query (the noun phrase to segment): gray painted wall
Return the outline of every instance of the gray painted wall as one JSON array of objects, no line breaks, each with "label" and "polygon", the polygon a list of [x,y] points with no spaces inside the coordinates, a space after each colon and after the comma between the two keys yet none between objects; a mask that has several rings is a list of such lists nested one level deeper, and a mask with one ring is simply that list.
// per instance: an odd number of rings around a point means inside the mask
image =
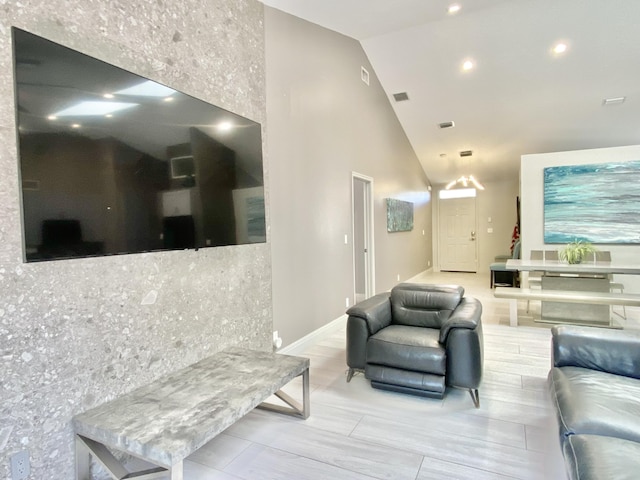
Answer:
[{"label": "gray painted wall", "polygon": [[[269,122],[267,145],[270,161],[271,211],[274,307],[274,326],[287,345],[344,314],[346,297],[353,303],[354,292],[351,211],[351,172],[356,172],[374,178],[375,216],[375,282],[377,291],[387,290],[397,283],[397,275],[406,280],[426,269],[432,251],[431,206],[427,192],[428,181],[359,42],[273,9],[266,8],[267,111]],[[389,234],[386,230],[386,197],[415,201],[414,231]],[[365,85],[360,78],[361,65],[370,72],[370,86]],[[348,245],[343,241],[348,234]]]},{"label": "gray painted wall", "polygon": [[2,387],[0,398],[0,477],[9,478],[9,455],[26,447],[31,452],[31,479],[71,479],[73,455],[70,420],[73,415],[232,344],[269,350],[272,330],[271,253],[268,244],[205,249],[198,251],[159,253],[23,264],[14,110],[10,26],[15,25],[261,122],[266,119],[263,6],[254,0],[200,0],[132,2],[64,0],[8,0],[0,5],[0,228],[0,340]]}]

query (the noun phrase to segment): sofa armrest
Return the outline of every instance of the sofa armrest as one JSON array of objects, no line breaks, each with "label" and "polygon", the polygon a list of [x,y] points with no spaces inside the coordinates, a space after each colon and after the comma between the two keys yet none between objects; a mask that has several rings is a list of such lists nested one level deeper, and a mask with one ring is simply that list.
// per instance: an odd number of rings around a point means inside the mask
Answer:
[{"label": "sofa armrest", "polygon": [[476,328],[481,321],[482,307],[481,303],[476,299],[472,297],[463,297],[460,303],[455,309],[447,320],[443,322],[440,331],[439,340],[442,345],[446,344],[448,336],[453,329],[460,328],[468,329],[472,330]]},{"label": "sofa armrest", "polygon": [[636,378],[640,378],[640,332],[636,331],[607,329],[591,327],[568,325],[559,325],[552,328],[552,361],[554,367],[573,366],[587,368],[604,372]]},{"label": "sofa armrest", "polygon": [[391,307],[389,299],[390,295],[387,291],[376,295],[359,303],[348,309],[346,313],[350,317],[356,317],[364,320],[368,329],[369,335],[373,335],[381,329],[389,325],[392,319],[391,314]]}]

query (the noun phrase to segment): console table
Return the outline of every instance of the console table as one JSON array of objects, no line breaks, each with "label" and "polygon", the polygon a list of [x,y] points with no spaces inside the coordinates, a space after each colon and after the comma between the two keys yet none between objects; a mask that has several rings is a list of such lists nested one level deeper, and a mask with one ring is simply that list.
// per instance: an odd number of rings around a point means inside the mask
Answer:
[{"label": "console table", "polygon": [[509,259],[506,263],[506,267],[511,270],[526,271],[539,271],[560,273],[581,274],[621,274],[640,275],[640,265],[627,264],[619,263],[614,261],[606,262],[586,262],[578,264],[570,264],[556,260],[531,260]]},{"label": "console table", "polygon": [[612,326],[610,309],[611,305],[638,306],[640,296],[632,294],[610,294],[610,274],[626,274],[635,275],[640,274],[640,265],[632,265],[606,261],[570,264],[554,260],[507,260],[506,269],[524,271],[543,271],[541,290],[520,289],[508,292],[501,289],[493,294],[498,298],[508,298],[512,300],[510,309],[511,325],[517,325],[515,301],[519,299],[532,300],[542,300],[541,321],[556,323],[576,322],[589,325]]},{"label": "console table", "polygon": [[[256,407],[293,415],[306,419],[309,415],[309,359],[305,358],[231,347],[197,363],[159,379],[150,384],[74,417],[73,422],[76,439],[76,480],[90,480],[90,456],[96,458],[116,479],[135,478],[139,480],[166,477],[172,480],[183,480],[183,460],[228,427]],[[116,459],[106,447],[135,456],[157,466],[143,472],[131,473]],[[302,374],[302,405],[280,390],[284,385]],[[289,407],[264,403],[273,394],[286,403]]]}]

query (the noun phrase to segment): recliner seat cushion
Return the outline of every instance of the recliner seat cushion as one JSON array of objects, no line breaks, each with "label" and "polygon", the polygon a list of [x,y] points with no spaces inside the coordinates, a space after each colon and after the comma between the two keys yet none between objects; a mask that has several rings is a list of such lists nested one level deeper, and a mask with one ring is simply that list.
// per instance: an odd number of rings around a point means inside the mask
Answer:
[{"label": "recliner seat cushion", "polygon": [[382,365],[411,371],[445,376],[446,368],[446,353],[444,348],[438,341],[440,331],[435,329],[398,325],[390,325],[369,338],[366,353],[367,365],[371,364]]},{"label": "recliner seat cushion", "polygon": [[628,480],[637,479],[640,468],[640,443],[611,437],[594,435],[571,435],[563,444],[563,453],[566,460],[568,474],[570,480]]},{"label": "recliner seat cushion", "polygon": [[640,442],[640,380],[632,378],[580,367],[567,367],[553,368],[549,375],[550,388],[558,417],[561,435],[565,437],[572,434],[589,434],[602,435]]}]

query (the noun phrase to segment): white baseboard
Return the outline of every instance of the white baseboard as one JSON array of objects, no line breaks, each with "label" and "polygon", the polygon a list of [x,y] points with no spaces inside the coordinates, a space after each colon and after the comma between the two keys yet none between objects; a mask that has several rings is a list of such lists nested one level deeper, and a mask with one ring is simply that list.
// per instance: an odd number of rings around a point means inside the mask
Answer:
[{"label": "white baseboard", "polygon": [[330,336],[338,330],[345,327],[347,318],[348,316],[345,314],[292,343],[278,350],[278,353],[297,355],[302,353],[312,346],[324,339]]},{"label": "white baseboard", "polygon": [[413,277],[405,281],[405,282],[409,283],[413,282],[417,279],[423,275],[433,271],[433,267],[431,267],[419,273]]}]

